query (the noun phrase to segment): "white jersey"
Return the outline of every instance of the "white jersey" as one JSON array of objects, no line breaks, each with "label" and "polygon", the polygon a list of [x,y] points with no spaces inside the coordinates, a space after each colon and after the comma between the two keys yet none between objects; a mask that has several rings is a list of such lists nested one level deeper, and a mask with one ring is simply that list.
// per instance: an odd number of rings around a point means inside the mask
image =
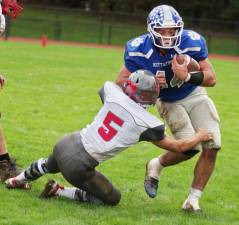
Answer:
[{"label": "white jersey", "polygon": [[103,106],[95,117],[93,122],[80,131],[83,145],[88,153],[99,162],[103,161],[114,156],[119,152],[140,141],[161,140],[164,136],[164,124],[155,116],[146,111],[145,109],[136,103],[125,94],[119,86],[112,82],[106,82],[101,90],[101,97],[104,104]]}]

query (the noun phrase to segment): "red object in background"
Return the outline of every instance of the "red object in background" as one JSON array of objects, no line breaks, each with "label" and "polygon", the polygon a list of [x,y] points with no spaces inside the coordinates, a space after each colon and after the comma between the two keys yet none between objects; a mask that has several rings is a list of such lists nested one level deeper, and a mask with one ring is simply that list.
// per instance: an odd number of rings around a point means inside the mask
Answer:
[{"label": "red object in background", "polygon": [[18,0],[2,0],[1,4],[2,6],[2,10],[3,14],[8,16],[14,19],[16,19],[21,13],[23,9],[22,5],[21,4],[20,5]]},{"label": "red object in background", "polygon": [[45,34],[43,34],[41,40],[42,47],[46,47],[47,42],[47,38]]}]

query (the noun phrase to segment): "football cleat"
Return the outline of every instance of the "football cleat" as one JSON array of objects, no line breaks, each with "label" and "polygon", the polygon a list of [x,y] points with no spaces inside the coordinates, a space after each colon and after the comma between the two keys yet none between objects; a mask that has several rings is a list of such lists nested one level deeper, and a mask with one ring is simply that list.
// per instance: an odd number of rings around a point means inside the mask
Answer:
[{"label": "football cleat", "polygon": [[14,177],[20,174],[22,170],[17,166],[15,160],[11,159],[9,160],[11,161],[5,160],[0,161],[0,181],[3,182],[9,178]]},{"label": "football cleat", "polygon": [[192,201],[191,199],[191,201],[187,198],[184,202],[182,206],[182,208],[185,212],[194,213],[202,213],[202,211],[198,203],[198,201]]},{"label": "football cleat", "polygon": [[45,185],[44,189],[40,195],[41,198],[48,198],[55,197],[58,195],[56,194],[59,189],[64,189],[64,187],[60,185],[54,180],[49,180]]},{"label": "football cleat", "polygon": [[17,177],[12,177],[14,178],[10,178],[5,181],[6,188],[11,189],[22,189],[29,190],[31,188],[30,184],[26,181],[20,181],[15,178]]},{"label": "football cleat", "polygon": [[158,188],[158,180],[154,178],[147,176],[145,176],[144,185],[145,190],[149,197],[154,198],[156,197]]}]

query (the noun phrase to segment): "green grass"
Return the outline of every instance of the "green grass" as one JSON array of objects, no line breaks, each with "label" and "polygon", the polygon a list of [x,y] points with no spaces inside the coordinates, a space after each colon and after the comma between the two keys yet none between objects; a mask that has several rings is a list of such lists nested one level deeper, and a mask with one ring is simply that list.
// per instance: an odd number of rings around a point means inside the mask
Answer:
[{"label": "green grass", "polygon": [[[21,190],[6,190],[4,185],[0,185],[1,206],[0,215],[0,225],[6,225],[70,224],[99,225],[146,225],[151,224],[180,225],[219,225],[237,225],[239,220],[238,211],[239,206],[238,185],[239,158],[238,153],[239,141],[237,137],[239,130],[238,121],[239,109],[238,68],[238,63],[213,60],[218,76],[218,83],[216,87],[208,89],[210,95],[215,101],[222,120],[222,149],[219,154],[216,168],[213,175],[201,200],[201,205],[204,210],[204,215],[189,215],[181,212],[180,207],[188,192],[192,178],[193,168],[197,157],[185,163],[167,169],[163,172],[158,194],[155,199],[149,199],[144,191],[143,184],[145,164],[148,160],[164,151],[148,143],[140,143],[98,167],[122,192],[122,199],[119,205],[115,207],[108,207],[79,203],[62,199],[40,200],[38,196],[48,178],[54,178],[63,183],[68,185],[61,175],[48,175],[33,183],[32,189],[26,192]],[[0,108],[2,113],[1,124],[4,130],[10,154],[17,158],[18,163],[24,167],[28,166],[32,161],[42,157],[47,157],[56,141],[64,134],[81,128],[91,121],[100,108],[101,104],[97,91],[106,80],[114,80],[123,62],[123,50],[74,47],[53,45],[42,48],[38,45],[17,43],[0,42],[1,72],[6,74],[7,81],[5,88],[1,92]],[[152,108],[152,112],[156,114],[156,110]]]}]

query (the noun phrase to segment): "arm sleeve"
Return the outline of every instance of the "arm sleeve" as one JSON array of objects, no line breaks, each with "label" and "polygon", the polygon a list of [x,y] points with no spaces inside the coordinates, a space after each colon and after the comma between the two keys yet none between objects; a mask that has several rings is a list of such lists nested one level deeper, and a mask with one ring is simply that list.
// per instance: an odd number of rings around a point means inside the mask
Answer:
[{"label": "arm sleeve", "polygon": [[140,136],[139,142],[140,141],[149,141],[162,140],[165,136],[165,127],[164,125],[160,125],[160,126],[154,128],[150,128],[143,132]]},{"label": "arm sleeve", "polygon": [[104,90],[104,86],[102,86],[100,90],[99,89],[98,93],[103,104],[104,104],[105,94]]},{"label": "arm sleeve", "polygon": [[131,56],[129,56],[128,48],[126,44],[125,49],[124,58],[125,66],[131,73],[136,71],[136,70],[140,69],[135,59]]},{"label": "arm sleeve", "polygon": [[200,45],[201,49],[199,52],[195,52],[192,56],[195,60],[199,62],[200,61],[205,59],[208,58],[208,50],[207,46],[206,41],[204,38],[204,37],[201,36],[200,40],[198,41],[198,45]]}]

